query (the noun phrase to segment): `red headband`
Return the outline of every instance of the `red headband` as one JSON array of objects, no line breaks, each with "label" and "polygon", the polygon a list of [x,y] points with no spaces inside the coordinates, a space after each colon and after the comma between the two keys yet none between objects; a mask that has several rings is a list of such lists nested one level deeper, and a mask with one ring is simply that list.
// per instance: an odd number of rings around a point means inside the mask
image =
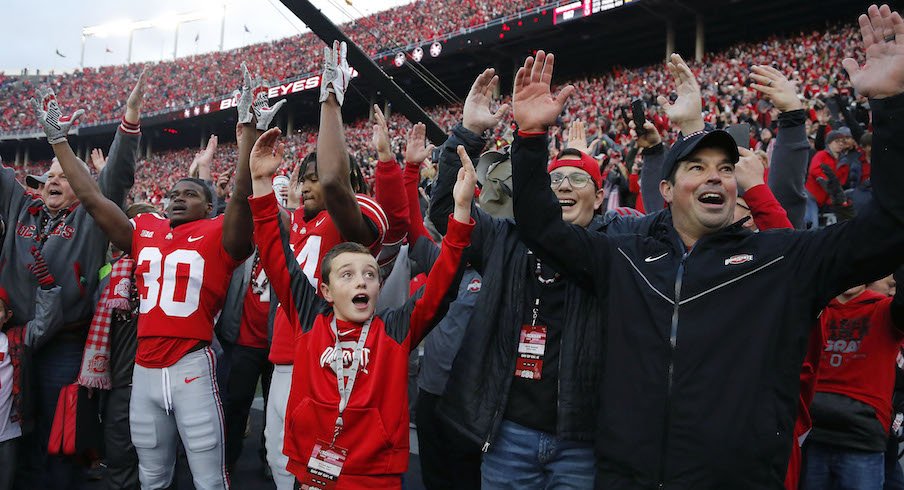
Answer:
[{"label": "red headband", "polygon": [[574,159],[564,159],[556,158],[549,163],[547,170],[548,173],[553,171],[561,167],[573,167],[581,169],[588,173],[596,185],[597,190],[602,189],[602,176],[598,161],[592,157],[580,151],[580,160]]}]

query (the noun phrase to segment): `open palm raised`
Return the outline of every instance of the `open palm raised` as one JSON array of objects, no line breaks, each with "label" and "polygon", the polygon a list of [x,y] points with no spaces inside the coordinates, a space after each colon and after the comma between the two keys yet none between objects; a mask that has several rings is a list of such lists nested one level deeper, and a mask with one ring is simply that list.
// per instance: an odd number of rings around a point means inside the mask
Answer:
[{"label": "open palm raised", "polygon": [[843,59],[843,66],[850,76],[852,84],[859,94],[876,99],[885,98],[904,92],[904,21],[898,12],[894,12],[886,5],[879,7],[873,5],[868,8],[868,14],[860,16],[859,21],[866,61],[861,67],[853,58]]},{"label": "open palm raised", "polygon": [[530,132],[545,132],[549,126],[553,125],[561,112],[567,99],[574,93],[575,89],[571,84],[562,88],[557,96],[552,95],[550,87],[553,72],[554,60],[554,54],[547,54],[542,50],[537,53],[536,60],[532,57],[527,58],[515,77],[513,96],[513,106],[514,118],[521,131]]}]

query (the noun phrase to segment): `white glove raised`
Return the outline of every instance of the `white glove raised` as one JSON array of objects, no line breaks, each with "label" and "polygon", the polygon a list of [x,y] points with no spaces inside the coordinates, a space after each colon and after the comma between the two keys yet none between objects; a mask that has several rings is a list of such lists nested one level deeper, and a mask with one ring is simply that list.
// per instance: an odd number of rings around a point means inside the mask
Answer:
[{"label": "white glove raised", "polygon": [[352,70],[347,61],[347,46],[345,42],[334,41],[331,50],[328,46],[324,48],[324,68],[321,81],[320,103],[327,100],[329,93],[334,93],[340,106],[343,104],[345,94],[351,79]]},{"label": "white glove raised", "polygon": [[247,68],[246,63],[241,64],[243,75],[243,82],[241,90],[235,90],[234,95],[240,96],[236,105],[238,112],[238,121],[241,125],[251,123],[253,118],[252,107],[253,100],[252,85],[252,81],[251,76]]},{"label": "white glove raised", "polygon": [[37,95],[41,100],[40,102],[34,98],[30,99],[31,105],[43,127],[49,144],[57,144],[65,141],[71,127],[79,117],[80,117],[86,112],[82,109],[77,110],[70,116],[63,116],[60,108],[56,100],[54,90],[45,87],[38,90]]},{"label": "white glove raised", "polygon": [[256,129],[266,131],[280,108],[286,103],[285,99],[278,102],[271,108],[268,101],[269,84],[264,81],[262,77],[256,78],[254,83],[252,108],[254,115],[257,119]]}]

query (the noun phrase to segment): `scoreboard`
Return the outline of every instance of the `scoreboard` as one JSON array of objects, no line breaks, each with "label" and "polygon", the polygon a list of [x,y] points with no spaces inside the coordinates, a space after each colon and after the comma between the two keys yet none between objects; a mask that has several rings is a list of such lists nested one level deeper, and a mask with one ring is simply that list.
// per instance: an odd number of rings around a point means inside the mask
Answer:
[{"label": "scoreboard", "polygon": [[578,0],[573,2],[561,5],[554,9],[553,23],[556,25],[616,8],[632,2],[633,0]]}]

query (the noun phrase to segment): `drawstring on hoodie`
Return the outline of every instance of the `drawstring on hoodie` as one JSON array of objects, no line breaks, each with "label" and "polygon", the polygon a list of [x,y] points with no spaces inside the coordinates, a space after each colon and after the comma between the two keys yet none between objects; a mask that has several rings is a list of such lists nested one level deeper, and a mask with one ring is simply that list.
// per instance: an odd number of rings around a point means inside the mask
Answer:
[{"label": "drawstring on hoodie", "polygon": [[167,414],[173,414],[173,401],[171,389],[170,378],[168,368],[162,368],[162,388],[164,408]]}]

